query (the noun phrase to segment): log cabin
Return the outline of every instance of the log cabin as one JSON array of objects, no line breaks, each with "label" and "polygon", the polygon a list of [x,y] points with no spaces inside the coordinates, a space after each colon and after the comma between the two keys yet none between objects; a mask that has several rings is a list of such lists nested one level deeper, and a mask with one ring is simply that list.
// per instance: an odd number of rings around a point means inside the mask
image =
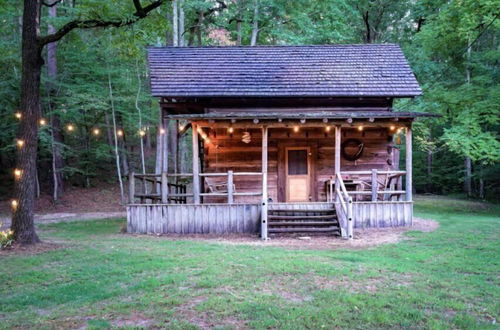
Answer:
[{"label": "log cabin", "polygon": [[[412,121],[431,114],[394,111],[394,99],[415,97],[423,93],[399,46],[392,44],[364,44],[357,45],[224,47],[152,47],[147,50],[152,95],[158,98],[161,109],[157,150],[160,164],[154,173],[130,174],[130,199],[127,207],[127,231],[133,233],[258,233],[262,239],[290,233],[324,233],[353,239],[354,228],[400,226],[411,226],[413,212],[412,189]],[[176,144],[168,148],[167,130],[175,130],[173,135],[190,140],[191,148],[181,150]],[[190,156],[189,171],[181,171],[179,165],[180,153]],[[176,166],[169,166],[168,161],[174,161]]]}]

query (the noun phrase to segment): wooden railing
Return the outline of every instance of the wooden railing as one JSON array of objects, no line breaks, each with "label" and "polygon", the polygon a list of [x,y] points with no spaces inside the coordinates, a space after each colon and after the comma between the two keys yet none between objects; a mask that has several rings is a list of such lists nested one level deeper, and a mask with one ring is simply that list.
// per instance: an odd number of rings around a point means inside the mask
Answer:
[{"label": "wooden railing", "polygon": [[199,173],[199,176],[207,178],[210,177],[227,177],[227,181],[223,184],[227,186],[226,191],[220,191],[206,192],[200,193],[200,196],[209,197],[227,197],[227,202],[230,204],[234,203],[234,196],[262,196],[262,191],[258,192],[239,192],[235,191],[234,178],[236,176],[262,176],[262,172],[234,172],[230,170],[226,173],[221,172],[219,173]]},{"label": "wooden railing", "polygon": [[[168,177],[172,176],[181,177],[186,177],[191,175],[189,174],[169,174],[165,173],[159,174],[138,174],[131,172],[129,176],[129,203],[134,204],[137,197],[141,204],[149,200],[152,202],[169,203],[185,204],[187,201],[187,197],[192,197],[193,195],[187,193],[187,186],[184,184],[168,182]],[[138,187],[135,181],[139,181],[139,187],[142,189],[137,189]]]},{"label": "wooden railing", "polygon": [[[389,200],[395,197],[399,200],[402,200],[403,196],[407,196],[407,190],[402,189],[402,177],[406,175],[406,171],[379,171],[375,168],[370,171],[342,171],[341,173],[342,177],[351,176],[354,181],[358,182],[356,184],[359,189],[349,190],[348,194],[352,196],[371,196],[371,201],[384,200]],[[361,179],[364,176],[370,176],[370,179],[365,180]]]},{"label": "wooden railing", "polygon": [[[129,178],[129,201],[131,204],[135,203],[136,198],[140,199],[141,204],[149,200],[153,202],[170,203],[187,203],[187,197],[194,198],[195,191],[200,189],[193,189],[193,193],[187,193],[187,184],[169,183],[167,179],[171,177],[182,178],[194,177],[192,173],[181,173],[143,174],[131,173]],[[234,176],[262,176],[262,172],[234,172],[230,170],[229,172],[211,173],[198,173],[199,177],[211,178],[214,177],[227,177],[227,191],[200,192],[198,196],[209,197],[227,197],[227,203],[233,204],[236,196],[263,196],[262,191],[256,192],[241,192],[235,191]],[[138,186],[136,181],[140,181]]]},{"label": "wooden railing", "polygon": [[349,195],[344,183],[341,175],[337,174],[335,177],[335,182],[332,181],[329,188],[332,193],[330,196],[330,202],[333,202],[333,191],[335,191],[335,204],[339,206],[336,207],[338,220],[341,227],[342,235],[350,240],[354,239],[353,238],[353,216],[352,197]]}]

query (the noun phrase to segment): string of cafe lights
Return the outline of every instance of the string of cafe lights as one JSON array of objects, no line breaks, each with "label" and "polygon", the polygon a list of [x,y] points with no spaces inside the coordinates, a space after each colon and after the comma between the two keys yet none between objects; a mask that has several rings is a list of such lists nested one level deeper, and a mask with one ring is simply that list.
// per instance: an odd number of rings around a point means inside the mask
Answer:
[{"label": "string of cafe lights", "polygon": [[[23,175],[23,170],[18,168],[14,168],[13,173],[14,179],[17,181],[21,179]],[[74,123],[69,123],[64,126],[66,132],[71,133],[75,132],[77,127]],[[99,137],[101,134],[101,129],[98,127],[92,127],[90,133],[95,137]],[[23,139],[16,139],[15,144],[18,149],[24,148],[26,143]],[[44,127],[48,126],[48,120],[42,117],[38,121],[39,126]],[[125,134],[123,128],[117,128],[116,131],[116,136],[122,138]],[[11,202],[11,208],[15,211],[19,205],[18,200],[14,199]],[[147,133],[146,130],[148,130],[143,128],[138,130],[138,134],[141,138],[145,137]],[[20,121],[24,118],[21,112],[18,111],[13,114],[15,118]],[[159,128],[159,133],[163,135],[167,131],[162,127]]]}]

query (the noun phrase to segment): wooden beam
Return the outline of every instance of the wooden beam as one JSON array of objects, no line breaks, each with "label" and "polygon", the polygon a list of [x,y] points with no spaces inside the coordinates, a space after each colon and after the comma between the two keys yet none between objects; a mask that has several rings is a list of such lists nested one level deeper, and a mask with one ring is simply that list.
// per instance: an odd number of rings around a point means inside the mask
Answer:
[{"label": "wooden beam", "polygon": [[334,162],[335,175],[339,174],[341,170],[341,151],[340,153],[341,145],[341,126],[335,126],[335,158]]},{"label": "wooden beam", "polygon": [[[198,127],[215,128],[227,128],[231,126],[235,129],[240,129],[253,128],[257,129],[261,128],[263,124],[269,128],[291,128],[298,125],[298,122],[293,120],[282,120],[278,119],[262,121],[261,119],[258,124],[254,124],[252,120],[239,120],[235,123],[232,123],[229,119],[224,121],[217,121],[213,124],[206,121],[197,121]],[[329,120],[327,124],[323,123],[322,120],[308,120],[304,124],[300,124],[301,128],[321,128],[321,127],[337,125],[347,128],[356,128],[346,122],[346,120]],[[387,119],[377,119],[374,123],[370,123],[367,118],[362,120],[357,120],[358,123],[366,128],[388,128],[395,123]],[[409,124],[412,122],[406,120],[404,123]],[[399,122],[403,124],[403,120]]]},{"label": "wooden beam", "polygon": [[169,192],[167,172],[162,172],[161,175],[161,202],[164,204],[168,203],[168,194]]},{"label": "wooden beam", "polygon": [[377,174],[377,169],[372,169],[371,178],[371,186],[372,184],[371,191],[371,197],[372,201],[377,201],[377,197],[378,185],[377,177],[378,173]]},{"label": "wooden beam", "polygon": [[228,204],[233,204],[234,202],[234,191],[233,186],[234,182],[233,177],[233,171],[231,170],[229,170],[227,174],[228,178],[227,182],[228,198]]},{"label": "wooden beam", "polygon": [[406,129],[406,189],[406,201],[412,201],[412,129],[410,124]]},{"label": "wooden beam", "polygon": [[265,125],[262,128],[262,194],[261,217],[261,238],[266,241],[268,237],[268,190],[267,183],[268,161],[268,129]]},{"label": "wooden beam", "polygon": [[193,176],[193,192],[194,204],[200,204],[200,185],[199,168],[200,170],[199,163],[199,145],[198,130],[198,126],[196,123],[192,123],[192,162],[193,170],[192,168]]},{"label": "wooden beam", "polygon": [[129,179],[129,202],[130,204],[134,204],[135,202],[135,174],[134,172],[130,172]]}]

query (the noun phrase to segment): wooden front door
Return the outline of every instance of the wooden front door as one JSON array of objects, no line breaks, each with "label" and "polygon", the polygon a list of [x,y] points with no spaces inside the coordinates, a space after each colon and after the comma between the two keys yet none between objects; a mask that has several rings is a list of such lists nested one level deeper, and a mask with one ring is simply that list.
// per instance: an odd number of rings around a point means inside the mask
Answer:
[{"label": "wooden front door", "polygon": [[290,147],[286,149],[286,202],[301,202],[310,201],[312,197],[310,189],[311,183],[310,147]]}]

